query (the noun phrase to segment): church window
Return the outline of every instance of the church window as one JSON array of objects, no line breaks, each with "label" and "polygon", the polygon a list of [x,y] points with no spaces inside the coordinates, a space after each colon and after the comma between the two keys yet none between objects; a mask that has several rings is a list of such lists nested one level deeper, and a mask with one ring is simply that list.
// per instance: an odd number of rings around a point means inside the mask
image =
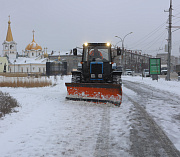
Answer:
[{"label": "church window", "polygon": [[34,56],[34,53],[32,53],[32,56]]},{"label": "church window", "polygon": [[28,67],[27,69],[27,74],[28,72]]},{"label": "church window", "polygon": [[39,68],[39,72],[41,72],[41,68]]},{"label": "church window", "polygon": [[22,66],[21,71],[23,74],[23,68]]},{"label": "church window", "polygon": [[13,47],[13,45],[10,45],[10,49],[14,48]]}]

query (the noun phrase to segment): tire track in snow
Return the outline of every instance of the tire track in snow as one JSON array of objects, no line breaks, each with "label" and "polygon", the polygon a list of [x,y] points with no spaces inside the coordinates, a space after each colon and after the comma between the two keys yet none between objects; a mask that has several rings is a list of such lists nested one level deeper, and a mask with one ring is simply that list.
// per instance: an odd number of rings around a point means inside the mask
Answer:
[{"label": "tire track in snow", "polygon": [[110,126],[110,108],[108,106],[104,105],[102,117],[101,126],[97,140],[96,145],[94,156],[97,157],[104,156],[104,157],[109,155],[109,142]]},{"label": "tire track in snow", "polygon": [[[131,140],[133,144],[132,147],[132,151],[134,155],[135,156],[139,157],[148,156],[161,156],[166,157],[164,156],[173,157],[180,157],[180,152],[178,151],[170,140],[163,131],[156,123],[143,107],[137,102],[131,99],[131,98],[124,94],[134,105],[136,109],[135,119],[133,119],[134,123],[132,126],[131,135]],[[144,87],[139,90],[139,84],[133,85],[135,84],[129,81],[125,81],[124,84],[125,87],[130,89],[138,93],[138,95],[144,97],[149,94],[147,88]],[[145,92],[147,93],[143,95],[144,91]],[[143,88],[145,89],[147,90],[143,90]]]}]

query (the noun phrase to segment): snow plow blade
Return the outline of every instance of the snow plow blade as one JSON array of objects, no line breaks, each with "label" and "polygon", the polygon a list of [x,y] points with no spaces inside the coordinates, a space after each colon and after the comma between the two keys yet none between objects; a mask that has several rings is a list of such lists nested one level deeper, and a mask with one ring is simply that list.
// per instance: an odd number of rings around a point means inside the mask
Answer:
[{"label": "snow plow blade", "polygon": [[67,95],[66,99],[81,101],[86,101],[102,103],[106,103],[108,102],[113,104],[117,106],[120,106],[122,99],[122,89],[120,84],[115,84],[97,83],[65,83],[65,84],[67,88]]}]

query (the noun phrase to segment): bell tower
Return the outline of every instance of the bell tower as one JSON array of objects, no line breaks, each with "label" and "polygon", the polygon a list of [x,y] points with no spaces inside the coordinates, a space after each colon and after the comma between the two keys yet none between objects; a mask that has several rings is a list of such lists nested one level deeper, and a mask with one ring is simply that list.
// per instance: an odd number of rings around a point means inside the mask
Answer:
[{"label": "bell tower", "polygon": [[13,40],[12,31],[11,33],[11,28],[10,24],[11,24],[10,20],[10,16],[9,15],[8,28],[6,39],[3,43],[2,46],[3,44],[3,51],[2,55],[3,57],[7,57],[9,59],[15,59],[17,56],[17,43],[14,41]]}]

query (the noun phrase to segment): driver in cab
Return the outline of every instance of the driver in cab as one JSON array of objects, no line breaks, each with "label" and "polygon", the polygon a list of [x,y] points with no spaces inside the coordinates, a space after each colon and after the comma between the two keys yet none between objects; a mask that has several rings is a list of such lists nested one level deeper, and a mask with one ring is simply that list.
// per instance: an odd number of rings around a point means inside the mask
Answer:
[{"label": "driver in cab", "polygon": [[91,50],[89,54],[91,56],[89,57],[93,59],[91,60],[100,59],[102,60],[103,58],[103,56],[101,52],[97,50],[98,51],[92,50]]}]

